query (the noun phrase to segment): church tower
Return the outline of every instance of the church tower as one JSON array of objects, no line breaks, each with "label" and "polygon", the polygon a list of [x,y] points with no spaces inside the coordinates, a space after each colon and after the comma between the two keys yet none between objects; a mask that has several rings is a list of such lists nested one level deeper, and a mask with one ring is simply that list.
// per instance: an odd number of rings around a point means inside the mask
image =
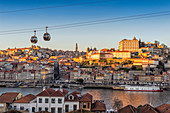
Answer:
[{"label": "church tower", "polygon": [[75,51],[78,51],[78,44],[76,43]]}]

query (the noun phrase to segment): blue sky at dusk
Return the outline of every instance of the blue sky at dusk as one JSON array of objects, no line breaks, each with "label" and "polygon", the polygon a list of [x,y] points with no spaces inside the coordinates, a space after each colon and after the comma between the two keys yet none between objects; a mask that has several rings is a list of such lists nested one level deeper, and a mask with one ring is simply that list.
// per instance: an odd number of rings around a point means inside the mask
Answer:
[{"label": "blue sky at dusk", "polygon": [[[170,46],[170,15],[157,17],[117,22],[77,27],[62,29],[48,30],[52,37],[51,41],[47,42],[43,41],[42,37],[45,30],[45,26],[50,26],[66,24],[74,23],[78,22],[91,21],[100,19],[111,18],[133,15],[156,12],[165,11],[170,11],[170,0],[114,0],[100,3],[81,5],[66,7],[62,7],[45,9],[28,11],[8,13],[0,13],[0,34],[1,34],[1,31],[5,31],[18,29],[33,28],[44,27],[44,31],[37,32],[38,41],[37,45],[54,49],[73,50],[77,41],[80,50],[86,50],[87,47],[97,47],[97,49],[108,48],[118,48],[119,41],[125,38],[132,39],[135,35],[138,39],[140,38],[144,41],[148,42],[149,41],[154,42],[152,41],[157,40]],[[0,12],[7,11],[25,9],[44,7],[53,6],[57,6],[82,3],[90,2],[95,1],[104,1],[102,0],[0,0]],[[28,32],[20,34],[11,34],[0,35],[0,42],[0,49],[12,48],[17,47],[27,47],[31,46],[30,38],[33,34],[33,32]]]}]

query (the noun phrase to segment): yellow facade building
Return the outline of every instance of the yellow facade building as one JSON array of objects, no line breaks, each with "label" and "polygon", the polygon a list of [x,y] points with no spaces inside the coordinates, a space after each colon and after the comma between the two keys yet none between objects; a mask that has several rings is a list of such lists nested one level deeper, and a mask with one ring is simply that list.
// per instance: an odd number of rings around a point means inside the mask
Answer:
[{"label": "yellow facade building", "polygon": [[126,51],[137,52],[139,48],[139,42],[136,38],[135,36],[133,39],[134,40],[129,40],[125,39],[119,42],[119,51]]},{"label": "yellow facade building", "polygon": [[114,51],[113,53],[112,51],[113,57],[125,59],[123,58],[131,58],[131,52],[129,51]]}]

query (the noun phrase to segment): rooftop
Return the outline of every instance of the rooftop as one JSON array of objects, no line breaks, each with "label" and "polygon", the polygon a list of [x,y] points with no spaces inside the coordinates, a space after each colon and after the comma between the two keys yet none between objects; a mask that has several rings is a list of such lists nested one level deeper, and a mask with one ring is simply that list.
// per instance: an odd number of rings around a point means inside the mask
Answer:
[{"label": "rooftop", "polygon": [[26,96],[21,98],[21,99],[14,101],[14,103],[28,103],[37,97],[31,94],[28,95],[26,95]]},{"label": "rooftop", "polygon": [[62,88],[61,91],[59,88],[56,92],[55,90],[51,88],[47,88],[47,89],[39,93],[37,96],[53,96],[60,97],[64,97],[69,91],[66,90]]},{"label": "rooftop", "polygon": [[7,92],[9,93],[5,93],[0,96],[0,103],[12,103],[18,95],[20,93],[16,92]]},{"label": "rooftop", "polygon": [[106,111],[106,105],[103,103],[98,101],[94,103],[93,103],[92,107],[92,111]]}]

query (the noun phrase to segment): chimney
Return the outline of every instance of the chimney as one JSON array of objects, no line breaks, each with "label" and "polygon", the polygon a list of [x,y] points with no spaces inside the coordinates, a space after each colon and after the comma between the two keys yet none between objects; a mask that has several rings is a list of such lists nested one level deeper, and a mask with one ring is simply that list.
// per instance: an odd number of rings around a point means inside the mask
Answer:
[{"label": "chimney", "polygon": [[43,91],[47,89],[44,85],[43,90]]},{"label": "chimney", "polygon": [[62,86],[60,84],[60,89],[59,89],[62,93],[63,91]]}]

